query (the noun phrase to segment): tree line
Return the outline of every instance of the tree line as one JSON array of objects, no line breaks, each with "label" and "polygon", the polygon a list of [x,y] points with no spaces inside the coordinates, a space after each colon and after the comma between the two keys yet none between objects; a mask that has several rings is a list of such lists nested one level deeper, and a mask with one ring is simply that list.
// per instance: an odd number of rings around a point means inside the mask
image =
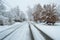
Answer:
[{"label": "tree line", "polygon": [[[55,22],[59,21],[59,18],[57,12],[58,14],[56,7],[56,5],[54,4],[47,4],[42,6],[39,4],[38,4],[33,7],[35,8],[29,8],[32,10],[30,14],[33,16],[33,21],[38,22],[38,21],[41,22],[46,22],[48,24],[53,24],[53,26]],[[30,20],[32,20],[31,17]],[[28,12],[28,14],[29,14],[29,13]]]}]

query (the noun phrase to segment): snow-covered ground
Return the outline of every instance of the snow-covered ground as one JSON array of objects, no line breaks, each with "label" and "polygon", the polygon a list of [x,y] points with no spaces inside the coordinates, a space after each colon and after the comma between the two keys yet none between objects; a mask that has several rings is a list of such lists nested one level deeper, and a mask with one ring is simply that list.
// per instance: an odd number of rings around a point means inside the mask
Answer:
[{"label": "snow-covered ground", "polygon": [[30,27],[31,27],[34,38],[34,40],[45,40],[43,37],[35,27],[31,24]]},{"label": "snow-covered ground", "polygon": [[[10,26],[1,26],[0,29],[1,30],[0,33],[0,40],[31,40],[29,29],[28,24],[28,22],[26,22],[20,23],[18,22]],[[2,29],[3,29],[3,30],[2,31]]]},{"label": "snow-covered ground", "polygon": [[38,24],[34,23],[38,28],[51,37],[55,40],[60,40],[60,23],[55,23],[55,25],[51,25],[51,26],[44,23],[40,23]]},{"label": "snow-covered ground", "polygon": [[17,26],[17,24],[22,24],[18,22],[17,22],[12,25],[8,25],[0,26],[0,31],[2,31],[6,29],[11,28],[13,26]]},{"label": "snow-covered ground", "polygon": [[29,37],[29,32],[28,23],[26,23],[18,29],[16,31],[6,38],[3,40],[31,40],[30,35]]},{"label": "snow-covered ground", "polygon": [[[40,33],[33,25],[34,23],[40,30],[41,30],[49,36],[55,40],[60,40],[60,31],[59,33],[60,29],[60,23],[56,23],[53,27],[53,25],[49,26],[51,25],[47,25],[43,23],[37,23],[39,24],[29,21],[31,22],[26,22],[25,20],[25,22],[21,22],[20,24],[20,22],[16,22],[15,24],[3,26],[0,26],[0,40],[2,39],[3,40],[32,40],[30,31],[29,26],[29,24],[27,23],[30,23],[30,26],[33,34],[34,40],[46,40],[44,38]],[[33,24],[31,24],[32,22]]]}]

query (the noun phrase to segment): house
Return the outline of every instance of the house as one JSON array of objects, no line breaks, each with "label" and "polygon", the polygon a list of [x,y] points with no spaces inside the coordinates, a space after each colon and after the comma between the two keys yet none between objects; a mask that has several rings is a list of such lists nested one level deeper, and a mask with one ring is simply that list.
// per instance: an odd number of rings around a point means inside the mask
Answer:
[{"label": "house", "polygon": [[8,25],[10,23],[8,21],[10,20],[8,18],[1,15],[0,16],[0,25]]}]

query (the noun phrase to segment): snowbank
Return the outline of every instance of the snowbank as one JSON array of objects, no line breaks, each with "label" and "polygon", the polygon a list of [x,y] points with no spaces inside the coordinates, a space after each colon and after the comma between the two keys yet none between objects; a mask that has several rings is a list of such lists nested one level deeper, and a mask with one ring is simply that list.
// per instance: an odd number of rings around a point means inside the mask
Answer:
[{"label": "snowbank", "polygon": [[56,23],[53,27],[51,24],[51,26],[43,24],[42,23],[38,24],[34,23],[38,28],[44,32],[55,40],[60,40],[60,23]]}]

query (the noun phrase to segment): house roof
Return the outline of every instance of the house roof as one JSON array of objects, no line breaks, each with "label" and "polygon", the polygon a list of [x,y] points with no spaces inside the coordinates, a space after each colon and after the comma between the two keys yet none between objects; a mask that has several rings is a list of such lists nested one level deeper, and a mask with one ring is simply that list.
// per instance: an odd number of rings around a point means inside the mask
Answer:
[{"label": "house roof", "polygon": [[0,20],[4,20],[8,19],[8,18],[1,15],[0,16]]}]

